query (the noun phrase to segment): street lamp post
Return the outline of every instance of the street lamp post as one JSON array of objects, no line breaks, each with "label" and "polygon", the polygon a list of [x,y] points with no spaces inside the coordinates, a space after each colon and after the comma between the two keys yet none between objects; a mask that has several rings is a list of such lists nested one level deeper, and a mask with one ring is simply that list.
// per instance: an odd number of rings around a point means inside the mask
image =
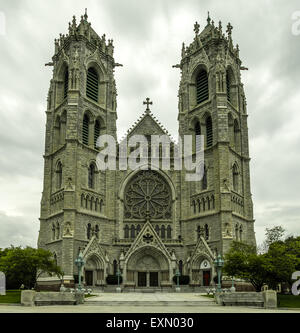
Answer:
[{"label": "street lamp post", "polygon": [[181,274],[179,270],[177,269],[175,273],[175,275],[177,279],[177,281],[176,292],[180,292],[180,289],[179,278]]},{"label": "street lamp post", "polygon": [[81,270],[85,263],[83,257],[82,252],[80,251],[77,258],[75,260],[75,265],[77,266],[78,270],[78,280],[79,278],[78,285],[78,289],[81,290]]},{"label": "street lamp post", "polygon": [[120,284],[120,280],[121,274],[120,270],[118,269],[116,273],[117,276],[118,286],[116,290],[117,292],[121,292]]},{"label": "street lamp post", "polygon": [[220,254],[219,254],[217,258],[215,259],[214,263],[217,271],[218,277],[218,279],[217,292],[221,292],[221,276],[222,268],[224,264],[224,260],[222,258]]}]

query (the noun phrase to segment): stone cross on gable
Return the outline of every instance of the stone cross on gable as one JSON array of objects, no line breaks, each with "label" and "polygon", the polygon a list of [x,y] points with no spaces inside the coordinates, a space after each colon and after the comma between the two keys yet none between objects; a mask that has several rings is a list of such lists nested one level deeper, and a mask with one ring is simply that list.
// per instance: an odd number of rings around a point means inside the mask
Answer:
[{"label": "stone cross on gable", "polygon": [[200,26],[196,20],[196,23],[194,25],[194,30],[196,35],[198,35]]},{"label": "stone cross on gable", "polygon": [[152,100],[150,103],[150,100],[147,96],[146,101],[143,101],[143,104],[146,105],[147,105],[146,111],[150,112],[148,111],[150,111],[149,105],[152,105],[153,104]]}]

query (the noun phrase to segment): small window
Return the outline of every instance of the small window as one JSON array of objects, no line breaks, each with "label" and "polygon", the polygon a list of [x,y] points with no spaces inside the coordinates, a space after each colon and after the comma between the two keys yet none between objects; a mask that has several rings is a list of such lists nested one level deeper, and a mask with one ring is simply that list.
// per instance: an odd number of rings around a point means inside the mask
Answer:
[{"label": "small window", "polygon": [[235,165],[237,164],[234,164],[232,173],[233,175],[233,187],[234,191],[238,192],[238,186],[239,188],[238,179],[239,175],[237,166]]},{"label": "small window", "polygon": [[209,238],[209,229],[207,224],[205,224],[204,230],[205,236],[205,240],[208,240]]},{"label": "small window", "polygon": [[129,228],[127,224],[124,229],[124,236],[126,239],[129,238]]},{"label": "small window", "polygon": [[62,186],[62,165],[60,161],[57,166],[56,174],[57,182],[57,189],[60,189]]},{"label": "small window", "polygon": [[99,120],[96,120],[94,128],[94,148],[97,149],[97,140],[100,135],[100,124]]},{"label": "small window", "polygon": [[66,68],[64,79],[64,99],[67,98],[68,92],[68,85],[69,77],[68,68]]},{"label": "small window", "polygon": [[171,227],[172,226],[168,225],[167,230],[167,238],[170,239],[171,239]]},{"label": "small window", "polygon": [[208,76],[206,71],[205,70],[201,70],[199,74],[197,75],[196,80],[196,94],[197,104],[199,104],[208,99],[209,95],[208,86]]},{"label": "small window", "polygon": [[211,116],[208,116],[206,119],[206,145],[207,147],[211,147],[213,143],[213,133],[212,124],[212,120]]},{"label": "small window", "polygon": [[165,239],[165,235],[166,237],[165,232],[165,227],[166,226],[162,225],[161,230],[161,238],[164,239]]},{"label": "small window", "polygon": [[90,123],[89,116],[86,114],[85,113],[83,120],[82,138],[82,140],[83,144],[88,145],[89,143],[89,121]]},{"label": "small window", "polygon": [[95,185],[95,168],[94,164],[91,164],[88,170],[88,187],[92,189],[94,189]]},{"label": "small window", "polygon": [[92,232],[91,228],[92,230],[90,222],[87,227],[87,239],[90,239],[91,237],[91,230]]},{"label": "small window", "polygon": [[201,136],[201,130],[200,123],[198,120],[195,125],[195,145],[197,153],[199,150],[200,152],[201,144],[200,138],[199,137],[197,142],[197,136]]},{"label": "small window", "polygon": [[130,236],[133,240],[135,237],[135,229],[134,225],[131,225],[130,234]]},{"label": "small window", "polygon": [[87,97],[97,102],[98,102],[98,86],[99,84],[98,79],[98,75],[95,69],[93,68],[89,68],[87,74],[86,94]]},{"label": "small window", "polygon": [[202,184],[202,190],[206,190],[207,188],[207,169],[205,165],[204,167],[203,173]]}]

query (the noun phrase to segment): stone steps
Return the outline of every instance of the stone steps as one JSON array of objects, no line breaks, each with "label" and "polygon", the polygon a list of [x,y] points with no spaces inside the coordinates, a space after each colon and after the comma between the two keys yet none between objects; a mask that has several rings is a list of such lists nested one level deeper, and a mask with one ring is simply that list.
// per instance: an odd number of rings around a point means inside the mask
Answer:
[{"label": "stone steps", "polygon": [[216,303],[212,301],[107,301],[95,300],[97,301],[89,300],[85,300],[85,301],[84,305],[91,306],[93,305],[98,306],[152,306],[150,307],[159,306],[195,306],[199,307],[216,306]]}]

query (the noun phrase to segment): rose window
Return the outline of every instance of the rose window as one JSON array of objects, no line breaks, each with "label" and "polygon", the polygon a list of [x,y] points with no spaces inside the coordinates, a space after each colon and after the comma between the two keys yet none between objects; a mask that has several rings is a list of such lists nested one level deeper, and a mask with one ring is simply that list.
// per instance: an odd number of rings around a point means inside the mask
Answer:
[{"label": "rose window", "polygon": [[171,219],[171,202],[172,204],[170,187],[162,176],[158,173],[154,171],[141,171],[130,181],[125,190],[124,202],[125,214],[126,219],[134,218],[141,219],[145,219],[149,216],[150,219]]}]

